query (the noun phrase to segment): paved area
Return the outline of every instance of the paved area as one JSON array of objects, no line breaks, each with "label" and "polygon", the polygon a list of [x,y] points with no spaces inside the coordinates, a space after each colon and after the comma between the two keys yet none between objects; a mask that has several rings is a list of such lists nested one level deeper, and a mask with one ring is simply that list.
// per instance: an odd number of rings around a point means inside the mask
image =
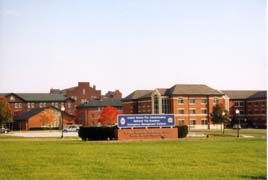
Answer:
[{"label": "paved area", "polygon": [[[10,132],[12,133],[1,134],[7,136],[24,137],[61,137],[61,132]],[[78,133],[76,132],[64,132],[63,135],[65,137],[78,137]]]}]

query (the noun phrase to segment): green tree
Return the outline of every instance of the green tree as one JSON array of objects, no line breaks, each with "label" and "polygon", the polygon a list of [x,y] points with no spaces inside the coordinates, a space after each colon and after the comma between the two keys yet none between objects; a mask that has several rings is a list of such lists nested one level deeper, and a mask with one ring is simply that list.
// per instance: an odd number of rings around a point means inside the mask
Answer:
[{"label": "green tree", "polygon": [[7,101],[4,97],[0,97],[0,127],[1,127],[6,123],[12,122],[13,121],[12,112]]},{"label": "green tree", "polygon": [[224,105],[220,104],[215,104],[217,105],[213,107],[213,112],[210,114],[212,122],[216,124],[222,124],[222,131],[224,135],[224,126],[225,122],[228,122],[229,120],[229,116],[228,112],[225,108]]}]

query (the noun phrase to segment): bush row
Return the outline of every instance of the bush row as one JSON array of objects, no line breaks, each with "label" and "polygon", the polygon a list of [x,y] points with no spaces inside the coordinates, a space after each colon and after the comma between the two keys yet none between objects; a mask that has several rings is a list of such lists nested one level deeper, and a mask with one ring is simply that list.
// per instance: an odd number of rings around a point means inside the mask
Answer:
[{"label": "bush row", "polygon": [[178,130],[178,138],[185,138],[187,136],[188,132],[188,126],[186,125],[182,125],[184,126],[177,126]]},{"label": "bush row", "polygon": [[[111,139],[109,140],[115,139],[116,133],[116,131],[117,127],[113,126],[115,127],[80,127],[79,132],[78,131],[79,137],[83,140],[104,140]],[[188,126],[184,125],[186,126],[179,126],[175,127],[178,128],[178,138],[184,138],[187,136],[188,132]]]},{"label": "bush row", "polygon": [[59,130],[59,127],[32,127],[34,128],[30,128],[29,130]]},{"label": "bush row", "polygon": [[115,134],[116,134],[115,130],[118,128],[114,126],[115,127],[80,127],[79,131],[78,133],[80,138],[81,136],[82,140],[104,140],[111,139],[109,140],[115,139]]}]

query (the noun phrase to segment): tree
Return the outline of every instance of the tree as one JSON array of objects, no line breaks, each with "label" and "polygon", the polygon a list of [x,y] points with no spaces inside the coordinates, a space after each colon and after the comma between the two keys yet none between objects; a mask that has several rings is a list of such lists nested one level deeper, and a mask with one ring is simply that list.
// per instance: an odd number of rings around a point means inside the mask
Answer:
[{"label": "tree", "polygon": [[49,111],[42,111],[40,114],[40,122],[42,122],[42,125],[46,125],[51,126],[51,124],[55,122],[56,117],[53,112],[49,109],[47,110]]},{"label": "tree", "polygon": [[3,125],[3,124],[8,123],[13,121],[13,115],[8,102],[6,99],[7,98],[1,97],[0,98],[0,127],[4,126]]},{"label": "tree", "polygon": [[111,106],[108,106],[104,107],[102,111],[100,116],[99,121],[103,126],[115,125],[117,122],[117,115],[119,114],[119,110],[118,112],[117,108]]},{"label": "tree", "polygon": [[222,125],[222,130],[224,135],[224,123],[229,121],[229,116],[228,112],[222,104],[215,104],[217,105],[213,107],[213,112],[210,114],[212,122],[214,122],[215,124],[219,124],[221,123]]}]

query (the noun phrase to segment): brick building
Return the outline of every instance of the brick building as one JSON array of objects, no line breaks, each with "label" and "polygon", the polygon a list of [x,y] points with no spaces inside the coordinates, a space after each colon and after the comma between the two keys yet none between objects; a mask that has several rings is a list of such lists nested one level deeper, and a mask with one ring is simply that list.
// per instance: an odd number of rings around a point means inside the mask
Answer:
[{"label": "brick building", "polygon": [[228,110],[228,98],[226,101],[224,94],[217,90],[211,88],[205,85],[190,85],[178,84],[168,88],[160,88],[153,90],[137,90],[132,93],[123,99],[123,114],[175,114],[176,120],[176,125],[189,125],[190,128],[219,128],[222,126],[218,125],[212,124],[210,117],[210,113],[213,111],[213,107],[218,103],[223,104]]},{"label": "brick building", "polygon": [[56,108],[61,108],[61,106],[65,106],[66,112],[72,111],[74,107],[73,102],[74,102],[72,99],[65,96],[61,94],[38,93],[37,93],[10,93],[6,94],[0,94],[6,98],[15,117],[19,116],[26,112],[36,108],[41,108],[48,107],[52,106]]},{"label": "brick building", "polygon": [[[29,111],[25,112],[19,116],[16,116],[14,120],[14,128],[12,129],[23,130],[28,130],[36,128],[42,128],[46,127],[53,128],[58,128],[60,129],[62,125],[62,121],[64,127],[68,125],[76,123],[75,122],[74,117],[69,114],[64,112],[62,113],[60,109],[50,106],[52,107],[36,108],[32,109]],[[42,113],[49,115],[53,114],[54,120],[53,118],[53,122],[49,123],[42,120]]]},{"label": "brick building", "polygon": [[221,91],[223,92],[230,98],[229,103],[230,107],[229,112],[230,110],[230,118],[235,121],[235,110],[238,109],[240,113],[236,115],[236,119],[240,120],[242,126],[247,127],[257,127],[266,128],[267,126],[267,91],[252,91],[232,90],[228,91],[226,90]]},{"label": "brick building", "polygon": [[97,90],[95,85],[92,86],[94,87],[91,87],[89,82],[78,82],[78,86],[73,87],[61,90],[59,89],[51,89],[50,92],[52,94],[61,94],[74,100],[74,105],[72,110],[73,111],[68,113],[75,115],[76,115],[75,108],[79,105],[87,102],[93,100],[97,100],[107,98],[121,98],[122,96],[121,92],[119,90],[111,91],[110,91],[103,96],[102,94],[101,96],[101,90]]},{"label": "brick building", "polygon": [[77,107],[77,120],[78,124],[82,124],[84,126],[96,126],[98,125],[98,121],[100,117],[101,111],[102,113],[102,108],[106,106],[111,106],[117,108],[120,113],[122,113],[122,103],[121,98],[106,98],[108,99],[98,100],[91,100],[83,104],[81,104],[78,106]]}]

